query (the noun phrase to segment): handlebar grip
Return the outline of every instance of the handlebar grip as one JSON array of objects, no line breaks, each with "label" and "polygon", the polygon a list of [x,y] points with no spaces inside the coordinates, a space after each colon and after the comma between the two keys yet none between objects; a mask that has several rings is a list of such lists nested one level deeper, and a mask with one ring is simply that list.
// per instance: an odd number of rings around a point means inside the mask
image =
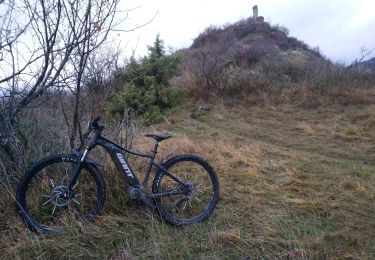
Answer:
[{"label": "handlebar grip", "polygon": [[99,120],[100,122],[101,118],[102,117],[98,116],[96,118],[89,123],[90,128],[99,128],[103,127],[99,125],[98,122]]},{"label": "handlebar grip", "polygon": [[97,122],[101,120],[101,118],[102,117],[98,116],[92,121],[96,123]]}]

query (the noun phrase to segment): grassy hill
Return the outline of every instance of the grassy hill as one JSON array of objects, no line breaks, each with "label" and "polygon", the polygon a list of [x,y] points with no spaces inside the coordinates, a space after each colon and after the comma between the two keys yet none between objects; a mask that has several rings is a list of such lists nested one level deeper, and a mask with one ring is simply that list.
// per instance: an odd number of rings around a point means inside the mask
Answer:
[{"label": "grassy hill", "polygon": [[[375,257],[375,223],[373,219],[375,188],[375,131],[375,109],[374,105],[362,106],[332,106],[311,110],[289,105],[274,107],[255,107],[235,106],[230,108],[214,104],[209,111],[195,119],[191,119],[188,106],[170,116],[164,123],[154,126],[155,132],[172,132],[176,137],[161,143],[161,157],[183,152],[193,152],[206,157],[214,166],[219,176],[221,187],[220,201],[214,214],[208,221],[183,228],[177,228],[164,223],[158,216],[139,206],[132,204],[123,188],[122,178],[107,161],[101,168],[108,184],[106,207],[98,220],[80,230],[72,230],[71,234],[54,237],[46,237],[29,233],[13,210],[13,203],[6,193],[2,198],[1,211],[2,216],[0,241],[2,257],[6,259],[20,258],[24,259],[79,258],[93,259],[104,258],[121,259],[154,258],[172,259],[181,258],[285,258],[306,259],[341,258],[362,259]],[[136,140],[136,148],[142,150],[151,148],[150,140],[140,137]]]},{"label": "grassy hill", "polygon": [[[373,74],[367,74],[357,70],[349,70],[343,65],[332,62],[321,53],[318,47],[313,48],[301,41],[290,36],[287,28],[265,22],[254,21],[250,18],[232,24],[221,26],[211,26],[206,29],[195,39],[190,47],[176,52],[181,56],[180,73],[173,79],[174,84],[187,89],[192,96],[205,99],[220,97],[224,98],[227,103],[242,101],[254,104],[266,104],[293,103],[296,92],[299,97],[298,101],[309,106],[335,102],[336,93],[340,93],[346,90],[373,87],[375,83]],[[312,96],[317,100],[310,102]]]}]

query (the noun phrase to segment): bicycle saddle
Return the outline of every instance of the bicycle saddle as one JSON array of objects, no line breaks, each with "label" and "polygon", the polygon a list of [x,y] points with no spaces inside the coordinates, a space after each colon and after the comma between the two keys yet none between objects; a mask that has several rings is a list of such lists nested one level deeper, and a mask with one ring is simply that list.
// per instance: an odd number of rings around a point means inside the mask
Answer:
[{"label": "bicycle saddle", "polygon": [[169,138],[173,136],[169,134],[147,134],[144,136],[153,138],[158,142],[159,142]]}]

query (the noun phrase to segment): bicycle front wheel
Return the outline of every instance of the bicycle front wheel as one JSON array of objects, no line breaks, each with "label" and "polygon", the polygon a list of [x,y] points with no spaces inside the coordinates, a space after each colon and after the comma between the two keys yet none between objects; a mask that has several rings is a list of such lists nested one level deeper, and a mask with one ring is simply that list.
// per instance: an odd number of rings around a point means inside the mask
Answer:
[{"label": "bicycle front wheel", "polygon": [[87,164],[82,164],[82,169],[76,183],[72,189],[72,194],[69,196],[64,196],[68,188],[68,183],[70,176],[78,161],[74,155],[59,155],[49,157],[40,161],[28,171],[27,171],[18,184],[16,198],[20,215],[28,227],[33,231],[46,234],[59,232],[63,232],[80,228],[85,222],[92,221],[103,207],[105,196],[105,186],[103,178],[99,171],[93,165]]},{"label": "bicycle front wheel", "polygon": [[[169,172],[167,173],[162,170],[158,171],[153,182],[153,194],[166,194],[177,191],[188,190],[180,194],[162,196],[155,198],[155,203],[162,217],[168,222],[174,225],[180,226],[187,225],[202,221],[208,218],[213,211],[219,199],[219,183],[217,175],[211,166],[206,160],[194,155],[179,155],[168,160],[162,167]],[[180,180],[184,185],[176,181],[176,179]],[[170,176],[173,174],[174,178]]]}]

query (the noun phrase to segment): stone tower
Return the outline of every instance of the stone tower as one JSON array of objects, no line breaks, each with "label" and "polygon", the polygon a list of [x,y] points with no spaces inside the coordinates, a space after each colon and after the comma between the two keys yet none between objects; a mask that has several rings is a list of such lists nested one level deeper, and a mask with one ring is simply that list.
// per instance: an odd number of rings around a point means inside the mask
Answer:
[{"label": "stone tower", "polygon": [[253,19],[255,22],[258,18],[258,6],[256,5],[254,6],[253,7]]}]

